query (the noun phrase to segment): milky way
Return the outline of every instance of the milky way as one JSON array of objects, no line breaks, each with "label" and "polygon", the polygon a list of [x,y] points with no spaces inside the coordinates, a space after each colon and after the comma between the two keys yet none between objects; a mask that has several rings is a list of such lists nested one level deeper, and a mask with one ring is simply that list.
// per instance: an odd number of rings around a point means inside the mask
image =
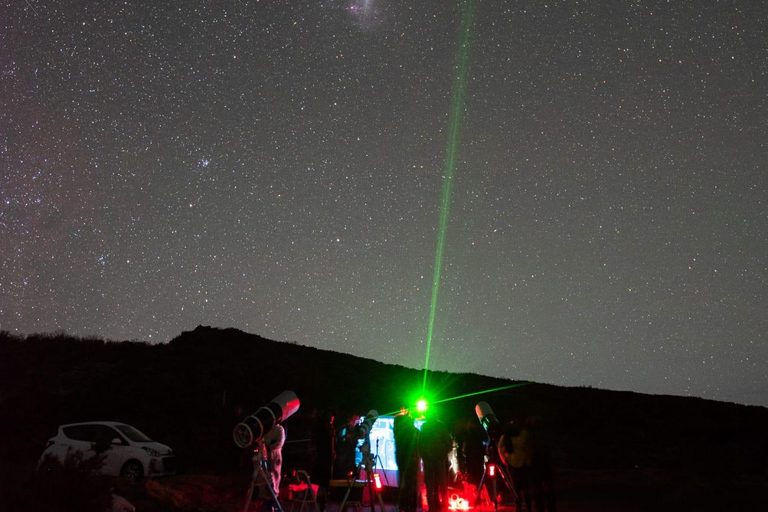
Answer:
[{"label": "milky way", "polygon": [[[200,324],[237,328],[263,336],[423,368],[461,10],[456,1],[273,1],[129,0],[121,2],[23,0],[3,2],[0,53],[0,329],[25,334],[63,330],[73,335],[162,342]],[[433,341],[430,368],[544,382],[681,395],[768,405],[768,229],[766,4],[752,1],[690,2],[608,0],[523,2],[477,2]]]}]

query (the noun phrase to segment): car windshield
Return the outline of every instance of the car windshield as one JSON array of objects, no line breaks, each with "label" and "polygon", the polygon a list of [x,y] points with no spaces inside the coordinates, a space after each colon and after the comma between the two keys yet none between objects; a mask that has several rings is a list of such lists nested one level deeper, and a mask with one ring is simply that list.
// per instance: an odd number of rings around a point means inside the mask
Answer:
[{"label": "car windshield", "polygon": [[115,428],[123,434],[130,440],[136,442],[150,442],[151,440],[147,436],[136,429],[128,425],[115,425]]}]

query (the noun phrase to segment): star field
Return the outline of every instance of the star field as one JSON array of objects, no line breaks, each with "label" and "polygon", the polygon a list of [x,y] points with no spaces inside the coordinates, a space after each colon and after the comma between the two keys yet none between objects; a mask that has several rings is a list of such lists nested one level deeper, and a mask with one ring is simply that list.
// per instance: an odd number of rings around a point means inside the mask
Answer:
[{"label": "star field", "polygon": [[[459,2],[382,0],[269,1],[129,0],[118,2],[12,0],[0,9],[0,329],[26,334],[62,330],[74,335],[164,342],[200,324],[238,328],[261,336],[423,368],[460,12]],[[430,368],[554,383],[692,396],[768,406],[768,241],[768,135],[766,111],[768,9],[759,2],[591,1],[523,2],[478,1],[470,45],[470,61]]]}]

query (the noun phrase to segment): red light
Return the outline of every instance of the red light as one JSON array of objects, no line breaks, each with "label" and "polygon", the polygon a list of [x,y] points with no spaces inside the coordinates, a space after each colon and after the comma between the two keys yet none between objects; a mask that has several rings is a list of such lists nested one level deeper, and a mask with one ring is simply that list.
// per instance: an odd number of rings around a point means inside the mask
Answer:
[{"label": "red light", "polygon": [[381,481],[380,476],[377,472],[373,474],[375,489],[378,491],[382,490],[383,486]]},{"label": "red light", "polygon": [[488,466],[488,471],[489,477],[495,477],[496,467],[494,464],[492,464]]},{"label": "red light", "polygon": [[468,501],[457,494],[452,494],[449,499],[449,509],[456,511],[468,511],[470,507]]}]

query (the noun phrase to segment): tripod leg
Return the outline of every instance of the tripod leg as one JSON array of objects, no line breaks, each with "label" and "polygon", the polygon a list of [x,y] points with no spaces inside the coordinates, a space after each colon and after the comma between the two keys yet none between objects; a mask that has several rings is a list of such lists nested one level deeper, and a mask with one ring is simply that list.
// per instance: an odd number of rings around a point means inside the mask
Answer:
[{"label": "tripod leg", "polygon": [[[307,482],[309,489],[310,495],[315,506],[315,512],[320,512],[320,508],[318,502],[317,496],[315,493],[310,480],[308,476],[307,481]],[[326,494],[323,499],[327,501],[327,493],[328,491],[327,486],[324,491]]]},{"label": "tripod leg", "polygon": [[285,512],[282,506],[280,503],[273,486],[272,479],[266,472],[264,468],[260,466],[259,468],[261,472],[262,472],[266,482],[266,486],[270,493],[274,505],[278,510],[280,512]]},{"label": "tripod leg", "polygon": [[381,493],[377,493],[378,495],[378,500],[380,507],[381,512],[386,512],[384,502]]},{"label": "tripod leg", "polygon": [[486,475],[486,471],[484,468],[483,474],[480,480],[478,487],[477,487],[475,503],[474,505],[475,507],[480,503],[482,490]]},{"label": "tripod leg", "polygon": [[[385,479],[386,484],[389,485],[388,478],[383,466],[381,459],[378,454],[375,455],[373,464],[374,472],[377,465],[379,466]],[[381,512],[386,512],[384,503],[382,493],[377,491],[378,499],[380,507]]]},{"label": "tripod leg", "polygon": [[349,496],[352,489],[357,480],[357,478],[360,473],[361,468],[364,462],[361,462],[356,468],[343,499],[341,503],[339,508],[339,512],[344,512],[344,508]]},{"label": "tripod leg", "polygon": [[260,475],[259,471],[260,467],[259,462],[254,459],[254,468],[250,485],[246,495],[246,498],[243,510],[243,512],[248,512],[249,507],[251,502],[254,488]]},{"label": "tripod leg", "polygon": [[339,512],[344,512],[345,507],[351,490],[353,485],[355,481],[353,480],[349,487],[348,487],[346,491],[343,499],[339,507]]},{"label": "tripod leg", "polygon": [[252,487],[247,493],[247,494],[243,510],[243,512],[248,512],[249,507],[250,505],[252,494]]},{"label": "tripod leg", "polygon": [[369,473],[366,471],[366,479],[368,480],[367,485],[369,497],[370,511],[375,512],[375,495],[374,497],[375,492],[374,485]]},{"label": "tripod leg", "polygon": [[518,497],[517,492],[516,492],[513,481],[506,466],[499,466],[499,472],[501,477],[510,493],[513,500],[517,503]]}]

